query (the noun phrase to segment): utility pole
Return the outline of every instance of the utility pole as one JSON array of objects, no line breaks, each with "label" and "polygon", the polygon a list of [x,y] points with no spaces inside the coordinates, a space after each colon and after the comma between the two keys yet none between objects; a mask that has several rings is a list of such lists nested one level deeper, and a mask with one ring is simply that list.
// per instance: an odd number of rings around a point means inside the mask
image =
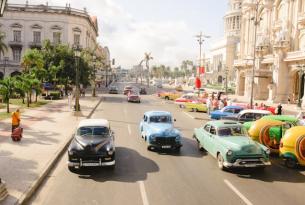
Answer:
[{"label": "utility pole", "polygon": [[[211,36],[205,35],[201,32],[200,31],[199,35],[194,36],[196,37],[199,44],[199,67],[203,66],[202,65],[202,45],[205,40],[203,39],[207,38],[211,38],[209,37]],[[199,77],[199,70],[197,70],[197,77]]]}]

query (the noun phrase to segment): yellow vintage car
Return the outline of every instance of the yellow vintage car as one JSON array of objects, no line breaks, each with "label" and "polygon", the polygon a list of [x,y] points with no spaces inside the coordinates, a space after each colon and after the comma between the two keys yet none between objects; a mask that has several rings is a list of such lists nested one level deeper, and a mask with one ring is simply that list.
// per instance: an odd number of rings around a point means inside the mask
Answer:
[{"label": "yellow vintage car", "polygon": [[162,98],[166,100],[174,100],[182,96],[182,93],[180,92],[163,92],[165,93],[161,93],[160,96]]},{"label": "yellow vintage car", "polygon": [[304,166],[305,166],[305,126],[296,126],[287,130],[284,136],[282,137],[280,145],[280,155],[285,161],[285,165],[290,168],[294,168],[298,164]]},{"label": "yellow vintage car", "polygon": [[197,112],[198,111],[203,112],[207,112],[207,105],[205,103],[201,102],[186,102],[185,105],[186,110],[189,111]]}]

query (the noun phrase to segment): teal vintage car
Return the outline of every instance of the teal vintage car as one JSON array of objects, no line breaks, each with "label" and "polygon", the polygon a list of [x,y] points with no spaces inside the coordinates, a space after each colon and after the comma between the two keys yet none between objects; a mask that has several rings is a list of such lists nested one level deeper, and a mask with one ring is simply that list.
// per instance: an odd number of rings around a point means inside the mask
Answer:
[{"label": "teal vintage car", "polygon": [[237,122],[225,120],[218,121],[210,121],[205,124],[199,128],[195,128],[193,137],[197,140],[199,149],[201,150],[205,150],[210,153],[213,157],[217,158],[217,163],[219,168],[223,170],[227,168],[244,167],[259,167],[263,168],[271,164],[269,158],[270,151],[267,147],[252,140],[248,135],[246,130],[243,125]]}]

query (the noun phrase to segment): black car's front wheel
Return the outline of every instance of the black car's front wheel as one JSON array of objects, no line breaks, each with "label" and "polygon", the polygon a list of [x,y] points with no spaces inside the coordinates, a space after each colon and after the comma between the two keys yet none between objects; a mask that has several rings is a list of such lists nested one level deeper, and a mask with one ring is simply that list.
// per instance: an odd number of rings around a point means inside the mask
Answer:
[{"label": "black car's front wheel", "polygon": [[73,173],[75,173],[79,170],[73,166],[68,166],[69,171]]}]

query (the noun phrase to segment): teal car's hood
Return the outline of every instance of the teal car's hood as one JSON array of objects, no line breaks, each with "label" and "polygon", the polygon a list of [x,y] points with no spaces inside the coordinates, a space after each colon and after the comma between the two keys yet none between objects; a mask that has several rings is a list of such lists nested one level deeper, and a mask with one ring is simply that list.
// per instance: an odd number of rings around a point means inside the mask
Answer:
[{"label": "teal car's hood", "polygon": [[234,136],[230,137],[223,137],[219,138],[219,139],[224,146],[233,151],[237,153],[235,154],[262,154],[263,152],[263,150],[260,145],[259,145],[254,141],[248,137],[242,136]]}]

